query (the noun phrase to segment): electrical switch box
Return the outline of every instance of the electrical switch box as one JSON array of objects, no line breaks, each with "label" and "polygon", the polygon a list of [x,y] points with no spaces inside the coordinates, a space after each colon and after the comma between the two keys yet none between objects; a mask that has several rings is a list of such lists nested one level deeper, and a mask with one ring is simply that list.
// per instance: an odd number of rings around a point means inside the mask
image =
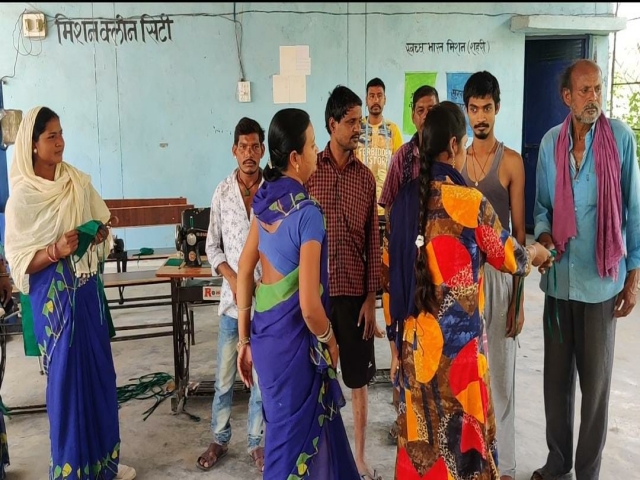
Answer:
[{"label": "electrical switch box", "polygon": [[24,37],[35,38],[46,38],[46,21],[44,13],[34,12],[30,13],[24,13],[22,16],[22,28]]},{"label": "electrical switch box", "polygon": [[246,81],[239,81],[238,84],[238,88],[237,92],[238,96],[238,101],[244,103],[251,102],[250,82]]}]

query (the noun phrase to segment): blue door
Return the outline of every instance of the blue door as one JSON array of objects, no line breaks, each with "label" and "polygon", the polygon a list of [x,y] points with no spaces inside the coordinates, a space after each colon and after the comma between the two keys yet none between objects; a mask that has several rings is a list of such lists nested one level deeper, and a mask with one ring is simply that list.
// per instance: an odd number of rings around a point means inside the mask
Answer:
[{"label": "blue door", "polygon": [[559,81],[562,71],[576,59],[587,58],[587,36],[578,38],[546,39],[530,39],[525,42],[525,70],[523,122],[523,145],[522,152],[525,169],[525,220],[527,232],[532,234],[534,226],[533,213],[536,191],[536,170],[540,141],[546,132],[563,121],[569,112],[560,96]]}]

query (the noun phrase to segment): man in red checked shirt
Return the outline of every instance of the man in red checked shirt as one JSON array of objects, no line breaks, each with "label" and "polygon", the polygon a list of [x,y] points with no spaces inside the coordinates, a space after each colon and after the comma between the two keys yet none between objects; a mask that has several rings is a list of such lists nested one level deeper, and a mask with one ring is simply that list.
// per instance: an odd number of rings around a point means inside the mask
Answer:
[{"label": "man in red checked shirt", "polygon": [[329,256],[330,307],[328,312],[340,349],[340,362],[344,384],[352,390],[355,436],[355,459],[360,474],[367,480],[377,478],[376,472],[371,470],[365,460],[365,438],[368,404],[368,384],[376,373],[374,338],[385,336],[377,327],[375,312],[376,292],[380,289],[381,266],[380,239],[376,198],[376,183],[372,173],[355,155],[359,141],[362,112],[362,100],[351,90],[343,86],[337,86],[328,99],[325,112],[325,123],[330,139],[325,149],[318,154],[317,170],[307,183],[308,193],[320,203],[326,218]]}]

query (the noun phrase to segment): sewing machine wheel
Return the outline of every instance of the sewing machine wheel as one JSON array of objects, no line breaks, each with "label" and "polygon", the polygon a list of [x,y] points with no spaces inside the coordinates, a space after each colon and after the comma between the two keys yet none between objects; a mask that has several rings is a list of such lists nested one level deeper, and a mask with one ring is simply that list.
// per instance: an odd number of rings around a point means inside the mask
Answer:
[{"label": "sewing machine wheel", "polygon": [[182,229],[181,225],[176,225],[175,232],[175,245],[178,252],[180,252],[182,248]]}]

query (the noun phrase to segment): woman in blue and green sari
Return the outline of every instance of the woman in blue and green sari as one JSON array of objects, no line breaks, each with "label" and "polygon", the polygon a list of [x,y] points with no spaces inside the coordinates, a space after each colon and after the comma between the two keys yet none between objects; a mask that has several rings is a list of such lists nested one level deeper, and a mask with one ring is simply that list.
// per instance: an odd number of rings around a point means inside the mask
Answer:
[{"label": "woman in blue and green sari", "polygon": [[[252,383],[252,365],[253,361],[262,393],[265,424],[265,461],[264,478],[279,479],[351,480],[360,479],[340,413],[345,403],[335,371],[338,355],[338,347],[326,313],[326,302],[328,298],[328,270],[327,239],[323,215],[319,205],[308,194],[302,184],[315,172],[317,157],[314,131],[307,113],[298,109],[286,109],[278,112],[271,121],[268,134],[270,160],[263,174],[265,181],[254,198],[253,207],[256,219],[252,223],[247,241],[239,262],[237,297],[239,316],[238,366],[242,379],[249,387]],[[255,292],[255,313],[252,323],[250,318],[254,288],[253,270],[259,260],[262,266],[263,277]]]},{"label": "woman in blue and green sari", "polygon": [[103,293],[99,278],[99,257],[105,254],[110,212],[91,183],[90,177],[63,160],[64,140],[58,115],[46,107],[36,107],[26,114],[19,128],[10,175],[11,193],[6,206],[6,254],[15,284],[22,293],[29,296],[33,312],[33,327],[47,377],[46,403],[50,426],[51,456],[49,470],[49,480],[64,478],[90,480],[135,479],[135,470],[119,464],[120,443],[116,381]]}]

